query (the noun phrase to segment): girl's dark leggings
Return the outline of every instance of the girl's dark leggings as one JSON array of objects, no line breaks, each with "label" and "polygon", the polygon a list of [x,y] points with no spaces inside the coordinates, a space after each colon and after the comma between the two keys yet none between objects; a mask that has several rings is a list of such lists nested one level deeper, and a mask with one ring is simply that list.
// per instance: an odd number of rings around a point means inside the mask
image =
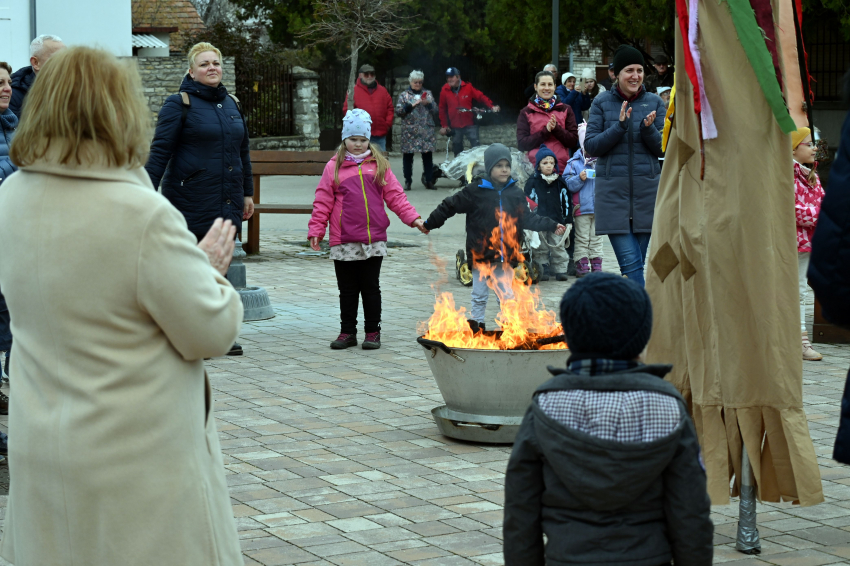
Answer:
[{"label": "girl's dark leggings", "polygon": [[341,333],[356,334],[357,330],[357,320],[359,300],[362,296],[365,332],[368,333],[380,331],[381,313],[381,295],[379,282],[381,265],[383,257],[377,256],[365,260],[349,261],[334,260],[334,265],[340,296]]},{"label": "girl's dark leggings", "polygon": [[[412,176],[413,164],[415,153],[403,153],[403,174],[406,181],[412,181]],[[425,179],[432,179],[433,177],[432,173],[433,163],[432,152],[425,152],[427,153],[422,153],[423,171]]]}]

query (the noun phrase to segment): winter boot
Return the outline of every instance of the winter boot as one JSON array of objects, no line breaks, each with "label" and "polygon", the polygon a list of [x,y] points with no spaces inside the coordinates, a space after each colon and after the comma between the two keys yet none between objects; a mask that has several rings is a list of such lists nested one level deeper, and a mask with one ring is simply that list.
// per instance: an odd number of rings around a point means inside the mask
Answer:
[{"label": "winter boot", "polygon": [[542,264],[540,270],[539,282],[540,281],[548,281],[550,278],[550,273],[549,264]]},{"label": "winter boot", "polygon": [[[568,265],[566,275],[571,276],[575,276],[577,275],[576,264],[574,260],[570,258]],[[567,280],[565,279],[557,279],[560,280]]]},{"label": "winter boot", "polygon": [[802,359],[805,361],[820,361],[824,358],[821,354],[814,350],[809,340],[808,335],[805,330],[802,334]]},{"label": "winter boot", "polygon": [[576,264],[576,277],[580,278],[583,277],[591,272],[591,267],[588,258],[582,257]]},{"label": "winter boot", "polygon": [[379,349],[381,345],[380,340],[380,331],[376,332],[367,332],[364,340],[361,347],[365,350],[370,350]]},{"label": "winter boot", "polygon": [[476,321],[468,318],[468,323],[474,335],[480,332],[485,332],[485,323]]},{"label": "winter boot", "polygon": [[602,270],[602,258],[598,257],[594,258],[593,257],[590,261],[591,267],[591,271],[594,272],[601,272]]},{"label": "winter boot", "polygon": [[243,349],[241,345],[237,343],[234,343],[229,351],[226,355],[229,356],[242,356],[243,354]]},{"label": "winter boot", "polygon": [[568,272],[566,273],[559,273],[555,274],[555,279],[558,281],[567,281],[569,278]]},{"label": "winter boot", "polygon": [[336,340],[332,341],[330,345],[331,349],[345,349],[349,347],[357,346],[356,334],[340,333]]},{"label": "winter boot", "polygon": [[412,180],[405,180],[404,189],[405,191],[409,191],[412,190]]}]

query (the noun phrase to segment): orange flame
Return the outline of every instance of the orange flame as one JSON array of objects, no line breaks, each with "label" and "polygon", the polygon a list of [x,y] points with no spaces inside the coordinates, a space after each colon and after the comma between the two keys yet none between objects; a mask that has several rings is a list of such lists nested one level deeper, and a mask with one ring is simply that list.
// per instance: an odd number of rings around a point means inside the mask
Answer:
[{"label": "orange flame", "polygon": [[464,307],[456,308],[453,295],[449,292],[442,292],[437,295],[433,314],[427,324],[419,326],[426,339],[440,341],[450,347],[497,350],[516,349],[567,349],[565,342],[542,345],[536,345],[537,340],[559,336],[562,332],[556,313],[545,308],[539,296],[539,290],[531,288],[531,277],[526,277],[523,282],[517,279],[511,262],[523,263],[525,259],[521,251],[515,218],[500,211],[496,214],[500,224],[494,228],[488,242],[489,249],[497,251],[505,260],[503,274],[496,275],[496,265],[483,260],[483,254],[473,250],[473,265],[501,301],[501,311],[495,318],[501,328],[501,333],[473,333],[467,321],[467,312]]}]

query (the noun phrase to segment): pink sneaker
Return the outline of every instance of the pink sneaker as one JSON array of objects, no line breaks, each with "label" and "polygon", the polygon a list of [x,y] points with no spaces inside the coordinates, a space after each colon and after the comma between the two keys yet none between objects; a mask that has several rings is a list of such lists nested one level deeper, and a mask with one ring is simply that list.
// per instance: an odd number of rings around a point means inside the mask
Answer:
[{"label": "pink sneaker", "polygon": [[331,349],[345,349],[349,347],[357,346],[356,334],[341,333],[330,345]]},{"label": "pink sneaker", "polygon": [[379,349],[381,345],[380,340],[380,332],[372,332],[370,333],[366,333],[366,337],[362,344],[362,349]]}]

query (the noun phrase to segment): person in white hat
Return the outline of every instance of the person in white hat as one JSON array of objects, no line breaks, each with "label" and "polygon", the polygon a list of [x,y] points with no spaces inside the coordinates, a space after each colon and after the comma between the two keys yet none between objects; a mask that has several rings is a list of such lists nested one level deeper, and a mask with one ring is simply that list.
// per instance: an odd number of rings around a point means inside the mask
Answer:
[{"label": "person in white hat", "polygon": [[595,69],[589,67],[584,69],[582,73],[580,89],[585,100],[589,99],[588,109],[583,110],[583,117],[586,121],[589,116],[589,108],[594,98],[599,94],[606,91],[605,87],[598,83],[596,76]]}]

